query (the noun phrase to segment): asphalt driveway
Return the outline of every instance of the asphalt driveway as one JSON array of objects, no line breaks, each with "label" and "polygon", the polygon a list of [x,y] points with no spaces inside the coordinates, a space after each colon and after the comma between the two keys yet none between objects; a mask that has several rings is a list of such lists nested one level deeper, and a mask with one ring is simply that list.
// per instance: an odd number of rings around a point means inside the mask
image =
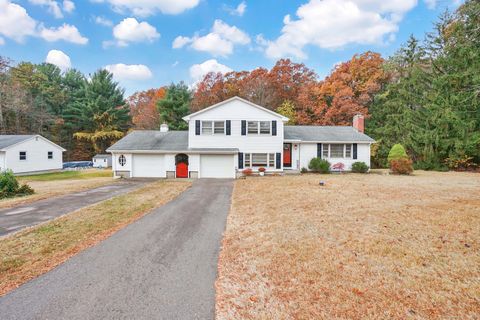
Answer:
[{"label": "asphalt driveway", "polygon": [[221,240],[230,206],[233,184],[233,180],[199,180],[194,182],[193,186],[174,200],[155,210],[150,214],[121,230],[103,242],[77,255],[50,272],[24,285],[0,299],[0,314],[2,319],[208,319],[214,319],[215,292],[214,285],[217,273],[218,256]]},{"label": "asphalt driveway", "polygon": [[132,180],[121,180],[116,183],[62,196],[54,197],[11,208],[0,209],[0,237],[49,220],[110,198],[125,193],[129,192],[144,185],[147,180]]}]

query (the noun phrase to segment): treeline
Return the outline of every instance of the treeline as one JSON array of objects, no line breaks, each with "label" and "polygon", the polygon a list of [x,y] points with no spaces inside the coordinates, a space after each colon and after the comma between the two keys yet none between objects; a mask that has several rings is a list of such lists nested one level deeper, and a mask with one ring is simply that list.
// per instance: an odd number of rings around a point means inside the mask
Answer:
[{"label": "treeline", "polygon": [[95,152],[101,152],[131,129],[158,129],[161,122],[167,122],[171,129],[182,130],[187,128],[182,116],[235,96],[239,96],[289,117],[291,124],[308,125],[350,125],[355,114],[363,114],[367,119],[367,133],[379,142],[373,148],[373,165],[379,167],[386,166],[389,149],[396,143],[403,144],[416,167],[425,169],[472,168],[480,163],[480,2],[470,0],[461,5],[454,13],[443,15],[435,25],[434,32],[428,33],[421,42],[413,37],[392,56],[386,60],[377,53],[369,52],[353,56],[351,60],[337,65],[325,79],[320,80],[315,72],[303,64],[281,59],[270,69],[260,68],[250,71],[208,74],[191,90],[183,82],[165,87],[139,92],[124,100],[123,91],[105,69],[98,71],[88,79],[78,71],[72,70],[63,73],[54,65],[22,63],[12,67],[7,59],[0,59],[0,133],[40,133],[69,149],[67,159],[87,159]]},{"label": "treeline", "polygon": [[104,70],[99,70],[88,79],[79,71],[72,69],[63,73],[59,68],[51,64],[34,64],[27,62],[22,62],[15,66],[7,59],[0,56],[0,134],[41,134],[56,143],[66,148],[65,160],[88,160],[95,152],[103,152],[114,141],[122,137],[124,133],[131,125],[128,105],[124,99],[124,92],[113,79],[111,74]]}]

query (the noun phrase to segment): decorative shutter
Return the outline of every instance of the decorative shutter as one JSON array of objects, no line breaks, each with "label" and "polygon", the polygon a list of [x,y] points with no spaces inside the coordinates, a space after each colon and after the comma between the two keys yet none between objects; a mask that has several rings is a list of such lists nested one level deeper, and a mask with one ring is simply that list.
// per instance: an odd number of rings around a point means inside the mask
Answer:
[{"label": "decorative shutter", "polygon": [[238,167],[239,169],[243,169],[244,167],[244,154],[242,153],[238,153]]},{"label": "decorative shutter", "polygon": [[277,134],[277,121],[273,120],[275,121],[272,121],[272,136],[276,136]]},{"label": "decorative shutter", "polygon": [[317,143],[317,157],[321,159],[322,157],[322,145],[321,143]]},{"label": "decorative shutter", "polygon": [[226,120],[226,135],[231,135],[231,120]]},{"label": "decorative shutter", "polygon": [[200,120],[196,120],[195,123],[195,133],[196,135],[200,135]]},{"label": "decorative shutter", "polygon": [[276,153],[276,169],[281,169],[281,153]]},{"label": "decorative shutter", "polygon": [[242,120],[241,123],[241,135],[246,135],[246,120]]},{"label": "decorative shutter", "polygon": [[353,159],[357,159],[357,144],[355,144],[357,143],[353,144]]}]

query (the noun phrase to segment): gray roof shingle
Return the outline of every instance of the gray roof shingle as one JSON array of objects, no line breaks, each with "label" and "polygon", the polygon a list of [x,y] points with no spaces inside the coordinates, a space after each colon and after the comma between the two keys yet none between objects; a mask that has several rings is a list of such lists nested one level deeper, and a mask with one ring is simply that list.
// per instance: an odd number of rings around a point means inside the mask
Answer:
[{"label": "gray roof shingle", "polygon": [[161,151],[179,151],[188,149],[188,131],[177,131],[161,132],[157,130],[143,130],[141,131],[133,131],[110,147],[107,151],[126,150],[145,150],[152,151],[156,150]]},{"label": "gray roof shingle", "polygon": [[0,149],[3,149],[15,144],[29,139],[35,136],[36,135],[0,135]]},{"label": "gray roof shingle", "polygon": [[375,141],[365,134],[359,132],[354,128],[350,126],[284,126],[284,140],[296,140],[318,142],[364,142],[368,143]]}]

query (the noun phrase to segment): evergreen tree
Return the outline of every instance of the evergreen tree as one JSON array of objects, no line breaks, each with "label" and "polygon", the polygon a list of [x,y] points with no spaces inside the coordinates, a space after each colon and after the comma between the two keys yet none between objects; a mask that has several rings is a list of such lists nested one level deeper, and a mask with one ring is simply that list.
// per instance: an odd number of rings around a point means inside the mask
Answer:
[{"label": "evergreen tree", "polygon": [[191,93],[187,86],[182,82],[175,84],[171,84],[167,89],[165,97],[157,102],[161,122],[167,123],[172,130],[184,130],[188,128],[187,123],[182,118],[188,114],[190,110],[190,105],[192,98]]}]

